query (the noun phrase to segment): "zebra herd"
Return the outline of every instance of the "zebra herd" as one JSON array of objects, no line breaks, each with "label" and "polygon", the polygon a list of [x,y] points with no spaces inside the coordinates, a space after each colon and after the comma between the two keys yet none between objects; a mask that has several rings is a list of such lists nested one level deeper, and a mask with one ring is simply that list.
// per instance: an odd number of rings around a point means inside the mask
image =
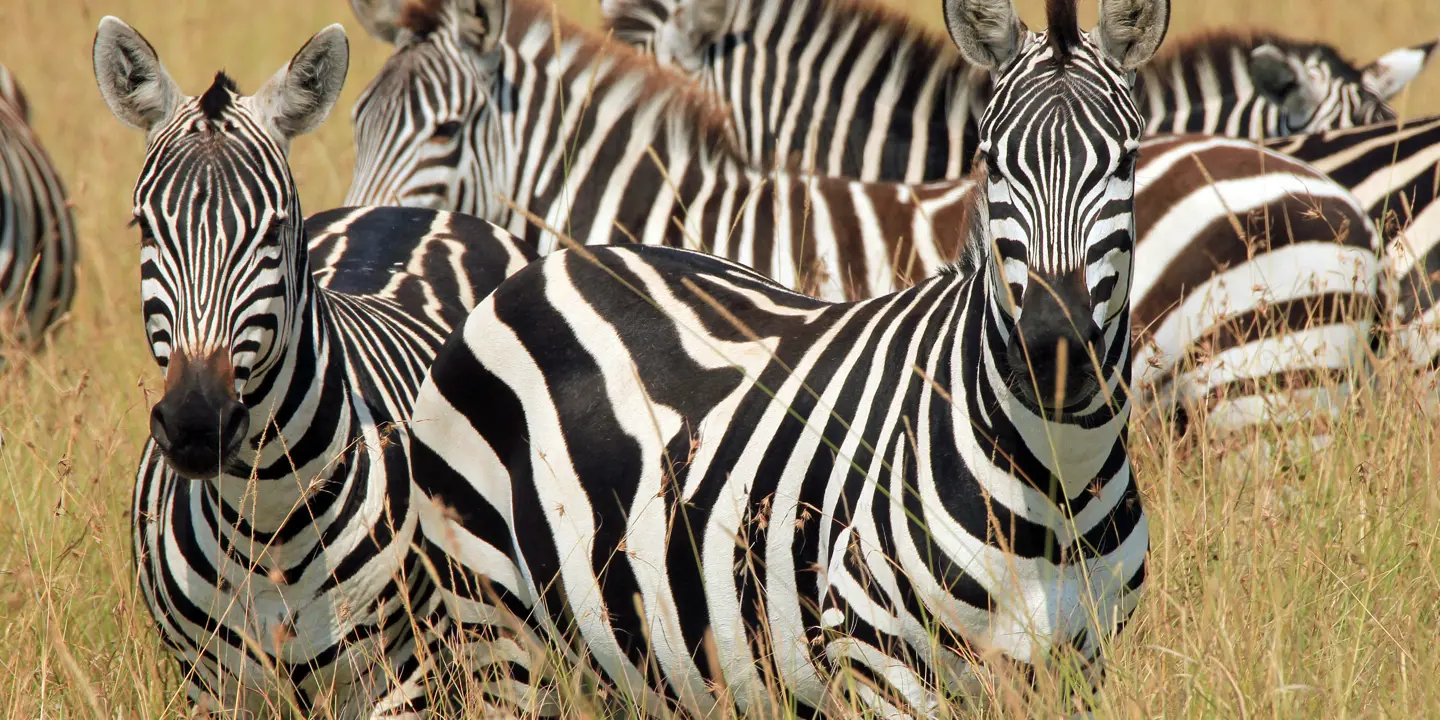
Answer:
[{"label": "zebra herd", "polygon": [[[394,718],[453,715],[461,701],[504,715],[563,715],[558,665],[583,668],[631,713],[828,715],[859,707],[887,717],[944,715],[949,697],[981,695],[999,670],[1076,663],[1082,706],[1101,685],[1106,647],[1137,610],[1146,577],[1149,527],[1127,448],[1131,415],[1152,410],[1223,433],[1340,414],[1377,357],[1396,358],[1424,379],[1439,369],[1440,117],[1401,122],[1387,103],[1426,66],[1436,42],[1400,49],[1358,68],[1330,47],[1271,35],[1224,32],[1168,44],[1169,0],[1102,0],[1096,28],[1081,32],[1074,0],[1047,0],[1045,27],[1030,31],[1009,0],[942,0],[948,40],[866,0],[601,0],[607,34],[577,28],[531,0],[350,0],[364,28],[395,50],[353,108],[357,164],[344,207],[304,217],[287,160],[289,144],[328,118],[347,76],[350,48],[340,25],[324,28],[251,96],[222,72],[199,96],[185,95],[144,36],[113,16],[102,19],[93,45],[94,76],[112,113],[145,135],[145,160],[134,190],[145,336],[166,380],[137,472],[131,515],[137,581],[196,713]],[[66,314],[75,291],[75,225],[60,180],[34,137],[19,84],[0,68],[0,291],[7,341],[38,345]]]}]

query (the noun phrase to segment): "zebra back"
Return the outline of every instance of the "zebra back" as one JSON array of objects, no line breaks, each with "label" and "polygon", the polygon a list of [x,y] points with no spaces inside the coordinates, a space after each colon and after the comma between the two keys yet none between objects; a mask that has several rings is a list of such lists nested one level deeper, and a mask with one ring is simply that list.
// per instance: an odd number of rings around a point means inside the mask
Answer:
[{"label": "zebra back", "polygon": [[[797,158],[800,167],[857,179],[920,182],[962,176],[974,153],[974,122],[990,91],[985,75],[970,71],[941,38],[869,0],[805,0],[791,3],[762,0],[610,0],[601,7],[617,37],[690,74],[729,107],[738,134],[755,159],[777,163]],[[1364,68],[1354,67],[1328,45],[1297,41],[1274,35],[1226,31],[1202,35],[1171,46],[1143,69],[1135,90],[1150,133],[1203,132],[1258,139],[1360,124],[1394,117],[1385,101],[1401,90],[1429,61],[1434,41],[1396,50]],[[695,17],[719,19],[713,26],[695,28]]]},{"label": "zebra back", "polygon": [[75,291],[78,247],[75,222],[60,175],[29,124],[29,105],[12,72],[0,65],[0,319],[0,341],[32,345],[41,342],[47,332],[70,310]]},{"label": "zebra back", "polygon": [[1390,349],[1399,357],[1430,373],[1440,368],[1440,319],[1435,301],[1440,294],[1440,203],[1434,202],[1440,192],[1440,115],[1403,122],[1395,120],[1357,128],[1310,134],[1271,142],[1269,147],[1311,164],[1348,188],[1367,210],[1371,222],[1379,229],[1384,244],[1386,320],[1392,332]]}]

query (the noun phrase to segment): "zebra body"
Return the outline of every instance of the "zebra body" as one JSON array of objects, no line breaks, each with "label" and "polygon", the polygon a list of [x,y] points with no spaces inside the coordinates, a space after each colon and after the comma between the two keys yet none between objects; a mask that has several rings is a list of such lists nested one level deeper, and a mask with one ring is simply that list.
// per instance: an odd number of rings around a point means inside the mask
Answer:
[{"label": "zebra body", "polygon": [[1386,321],[1394,326],[1389,349],[1404,360],[1431,372],[1440,368],[1440,323],[1435,302],[1440,293],[1440,203],[1434,202],[1440,190],[1440,116],[1403,122],[1393,121],[1357,128],[1298,136],[1268,143],[1274,149],[1309,163],[1349,189],[1368,212],[1369,218],[1380,231],[1384,246]]},{"label": "zebra body", "polygon": [[[991,32],[956,29],[967,53],[997,72],[996,97],[980,126],[989,171],[972,220],[980,230],[959,271],[943,273],[899,293],[856,303],[831,304],[791,292],[734,263],[682,250],[636,246],[567,250],[530,265],[486,298],[438,358],[414,408],[412,468],[424,492],[456,510],[454,526],[434,533],[459,562],[490,581],[500,599],[562,645],[569,637],[643,710],[673,703],[699,713],[731,701],[743,712],[762,712],[769,688],[779,688],[804,709],[825,708],[832,673],[853,672],[863,680],[856,701],[884,713],[936,714],[938,684],[983,674],[975,653],[991,651],[1022,665],[1043,665],[1053,650],[1071,647],[1085,660],[1098,660],[1101,644],[1134,611],[1143,581],[1148,528],[1125,452],[1129,342],[1133,164],[1143,122],[1127,94],[1127,72],[1157,47],[1169,16],[1166,4],[1105,0],[1108,22],[1087,39],[1077,30],[1074,4],[1051,2],[1049,32],[1024,32],[1009,2],[957,2],[946,7],[950,18],[980,15]],[[1072,154],[1051,151],[1061,141],[1096,171],[1087,177],[1066,172]],[[505,661],[529,668],[511,643]]]},{"label": "zebra body", "polygon": [[0,65],[0,319],[9,316],[0,326],[0,334],[25,344],[35,344],[69,311],[76,288],[76,266],[78,247],[75,224],[59,174],[29,125],[29,105],[16,79],[8,69]]},{"label": "zebra body", "polygon": [[[528,3],[497,0],[480,10],[457,0],[431,6],[432,17],[407,16],[415,30],[374,31],[382,37],[397,37],[398,50],[356,104],[357,166],[347,204],[394,203],[452,209],[479,215],[533,241],[544,254],[559,246],[558,233],[586,245],[626,239],[698,249],[742,262],[783,284],[826,299],[860,299],[909,285],[957,258],[963,239],[943,229],[958,224],[944,214],[966,187],[961,181],[915,187],[757,170],[733,147],[722,118],[680,83],[625,47],[607,44]],[[503,37],[467,37],[467,23],[480,17],[505,18]],[[366,27],[387,27],[371,16]]]},{"label": "zebra body", "polygon": [[[702,87],[727,104],[736,133],[750,157],[763,164],[785,164],[823,174],[873,181],[924,182],[963,176],[975,152],[975,120],[989,93],[988,79],[968,65],[938,35],[868,0],[603,0],[604,17],[618,39],[656,55],[660,61],[695,76]],[[1137,72],[1136,97],[1147,119],[1147,134],[1198,132],[1256,139],[1362,124],[1395,117],[1385,101],[1399,92],[1424,67],[1436,45],[1434,41],[1394,51],[1363,68],[1355,68],[1330,47],[1273,36],[1226,32],[1175,45]]]},{"label": "zebra body", "polygon": [[1132,318],[1136,344],[1131,380],[1144,405],[1184,419],[1204,407],[1207,427],[1222,433],[1306,418],[1317,411],[1334,417],[1358,376],[1351,371],[1366,367],[1382,292],[1379,244],[1365,207],[1345,188],[1315,168],[1244,141],[1212,136],[1161,136],[1142,141],[1136,184],[1137,239]]},{"label": "zebra body", "polygon": [[139,585],[165,644],[180,661],[187,696],[199,711],[270,715],[285,711],[349,718],[413,716],[426,707],[425,682],[448,626],[433,583],[423,567],[406,446],[390,435],[405,418],[432,357],[465,312],[503,277],[533,259],[533,252],[493,226],[465,216],[406,208],[340,208],[304,221],[285,156],[289,140],[320,125],[338,95],[348,63],[347,41],[338,24],[318,33],[254,96],[242,97],[223,72],[199,98],[183,96],[143,36],[109,16],[102,21],[93,48],[97,81],[117,118],[147,132],[147,157],[135,189],[135,220],[142,234],[141,272],[146,326],[152,352],[165,373],[165,394],[151,412],[151,436],[142,455],[133,501],[132,528]]},{"label": "zebra body", "polygon": [[[356,106],[358,175],[351,202],[419,202],[486,216],[553,248],[556,239],[478,189],[513,186],[477,169],[488,163],[555,183],[569,179],[562,189],[530,181],[500,194],[583,242],[608,242],[619,233],[646,243],[676,244],[736,259],[787,286],[827,299],[862,299],[900,290],[956,261],[966,241],[963,219],[972,181],[964,179],[913,186],[756,172],[712,133],[713,119],[654,70],[623,55],[586,55],[602,48],[562,25],[562,52],[556,54],[553,20],[521,5],[509,12],[501,2],[482,13],[487,18],[505,17],[506,35],[492,44],[462,37],[463,9],[455,5],[433,17],[408,20],[427,31],[422,37],[369,8],[366,23],[376,35],[396,41],[398,49]],[[1142,269],[1150,252],[1168,264],[1178,241],[1215,247],[1185,264],[1198,273],[1148,287],[1135,301],[1147,310],[1136,327],[1157,343],[1137,371],[1167,409],[1191,405],[1256,405],[1217,425],[1235,429],[1260,420],[1278,398],[1267,392],[1240,393],[1235,384],[1320,366],[1337,373],[1364,352],[1372,322],[1358,317],[1343,330],[1331,315],[1315,323],[1332,344],[1320,356],[1286,353],[1267,371],[1261,362],[1272,346],[1231,334],[1219,349],[1257,352],[1242,364],[1231,356],[1227,375],[1203,360],[1190,370],[1178,366],[1201,358],[1195,343],[1260,297],[1282,305],[1341,283],[1336,267],[1342,256],[1373,270],[1373,241],[1353,200],[1314,170],[1246,143],[1189,137],[1179,141],[1192,150],[1148,138],[1141,148],[1165,145],[1168,161],[1151,164],[1142,151],[1136,204]],[[1326,262],[1277,267],[1250,266],[1267,276],[1227,290],[1223,304],[1216,288],[1229,268],[1265,249],[1238,238],[1229,219],[1236,208],[1300,232],[1294,239]],[[495,106],[519,100],[485,89],[494,83],[480,72],[481,60],[512,70],[504,86],[530,88],[524,104],[500,113]],[[588,104],[594,120],[566,119],[575,132],[563,135],[544,114]],[[1236,196],[1196,173],[1198,161],[1229,182],[1249,173],[1249,191]],[[1352,284],[1351,294],[1375,293],[1374,274]],[[1159,325],[1187,301],[1194,308],[1183,322]],[[524,162],[508,160],[518,149],[507,138],[523,138]],[[1307,337],[1297,326],[1281,346]],[[670,170],[660,173],[646,144]],[[1231,386],[1223,399],[1211,390]],[[495,148],[479,139],[503,139]]]}]

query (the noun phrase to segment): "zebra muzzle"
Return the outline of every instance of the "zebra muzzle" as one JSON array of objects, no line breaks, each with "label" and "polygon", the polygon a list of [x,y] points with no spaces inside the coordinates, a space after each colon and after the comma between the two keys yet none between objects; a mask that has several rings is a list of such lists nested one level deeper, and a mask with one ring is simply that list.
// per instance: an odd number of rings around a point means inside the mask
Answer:
[{"label": "zebra muzzle", "polygon": [[249,430],[249,411],[236,397],[234,389],[234,372],[223,352],[199,362],[191,361],[179,350],[171,354],[166,374],[166,393],[152,409],[150,426],[152,436],[171,468],[184,477],[197,480],[213,478],[238,452]]}]

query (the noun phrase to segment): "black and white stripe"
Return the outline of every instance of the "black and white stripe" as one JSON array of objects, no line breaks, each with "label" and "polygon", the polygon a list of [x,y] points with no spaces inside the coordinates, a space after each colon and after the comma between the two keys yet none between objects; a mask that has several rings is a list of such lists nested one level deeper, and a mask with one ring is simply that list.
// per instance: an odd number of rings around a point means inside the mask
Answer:
[{"label": "black and white stripe", "polygon": [[[1104,0],[1107,19],[1092,39],[1079,34],[1073,3],[1051,2],[1049,32],[1024,32],[1008,1],[951,1],[948,17],[980,19],[955,31],[969,55],[997,70],[996,95],[980,126],[988,176],[973,217],[980,232],[962,271],[944,273],[898,293],[858,303],[830,304],[793,293],[736,264],[681,250],[636,246],[569,250],[546,257],[500,285],[442,351],[416,403],[412,463],[418,484],[456,514],[427,516],[458,561],[490,580],[500,599],[550,637],[588,654],[613,684],[644,710],[677,704],[700,716],[722,703],[762,713],[777,688],[805,709],[824,708],[837,688],[825,683],[836,672],[858,676],[857,702],[888,713],[935,714],[941,684],[985,673],[979,653],[1035,667],[1067,647],[1089,662],[1134,610],[1143,584],[1148,528],[1125,450],[1130,343],[1134,163],[1143,121],[1128,97],[1128,69],[1148,58],[1164,34],[1169,8],[1163,1]],[[521,685],[527,680],[520,644],[500,653]]]},{"label": "black and white stripe", "polygon": [[[441,0],[396,16],[369,5],[360,9],[373,33],[397,42],[397,50],[355,105],[357,167],[347,203],[416,205],[472,212],[532,240],[543,253],[561,245],[555,231],[586,245],[625,239],[699,249],[741,262],[785,285],[828,299],[859,299],[907,286],[957,257],[962,239],[941,229],[955,224],[942,214],[965,189],[959,182],[914,187],[756,170],[734,146],[723,116],[672,76],[632,50],[580,30],[526,2]],[[503,17],[503,33],[488,30]]]},{"label": "black and white stripe", "polygon": [[495,227],[466,216],[404,208],[341,208],[304,221],[286,157],[288,142],[322,123],[339,94],[348,63],[347,39],[338,24],[317,33],[255,96],[242,97],[223,72],[199,98],[183,96],[146,40],[124,23],[110,16],[101,21],[93,50],[97,80],[115,116],[148,134],[146,158],[134,191],[135,221],[142,237],[141,284],[146,329],[153,356],[165,372],[165,394],[155,406],[134,493],[132,528],[139,586],[167,647],[179,659],[188,699],[200,711],[271,716],[293,710],[306,717],[413,717],[426,707],[425,684],[448,626],[433,580],[423,567],[405,444],[392,437],[395,423],[403,420],[436,351],[469,307],[534,254]]},{"label": "black and white stripe", "polygon": [[27,345],[41,343],[46,333],[69,311],[76,289],[76,266],[78,246],[75,223],[58,172],[31,128],[28,102],[17,80],[7,68],[0,64],[0,319],[0,342],[12,341]]},{"label": "black and white stripe", "polygon": [[1379,228],[1384,242],[1386,321],[1394,326],[1387,349],[1404,360],[1430,372],[1440,370],[1440,309],[1435,302],[1440,296],[1440,203],[1434,202],[1440,192],[1440,116],[1404,122],[1393,121],[1357,128],[1306,135],[1268,143],[1276,150],[1308,162],[1344,186],[1367,208],[1371,221]]},{"label": "black and white stripe", "polygon": [[[971,67],[938,35],[870,0],[602,0],[605,21],[618,39],[655,55],[659,61],[694,76],[703,88],[727,104],[737,136],[756,162],[792,166],[824,174],[873,181],[922,182],[959,177],[966,172],[975,148],[975,121],[989,94],[988,78]],[[1135,92],[1150,134],[1199,132],[1255,139],[1352,126],[1395,117],[1385,101],[1399,92],[1423,67],[1437,44],[1433,41],[1394,51],[1363,68],[1354,67],[1329,46],[1270,35],[1227,31],[1201,36],[1171,47],[1139,71]]]}]

